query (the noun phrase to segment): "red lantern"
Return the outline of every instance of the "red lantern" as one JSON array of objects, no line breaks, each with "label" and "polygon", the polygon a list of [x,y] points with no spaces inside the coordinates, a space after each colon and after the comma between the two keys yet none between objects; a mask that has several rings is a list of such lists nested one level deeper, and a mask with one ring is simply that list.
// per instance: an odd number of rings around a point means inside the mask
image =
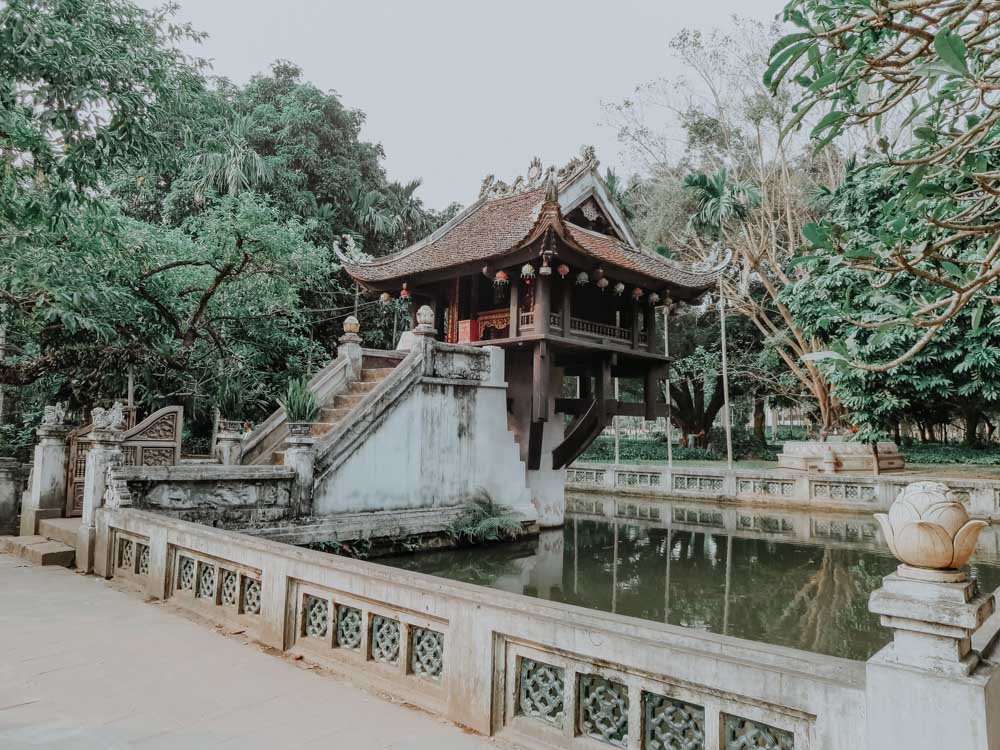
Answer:
[{"label": "red lantern", "polygon": [[557,269],[557,271],[562,278],[564,278],[570,273],[570,269],[568,265],[564,264],[560,264]]},{"label": "red lantern", "polygon": [[635,287],[632,292],[634,300],[640,300],[644,293],[643,290],[639,287]]},{"label": "red lantern", "polygon": [[508,275],[505,271],[500,270],[495,273],[494,279],[494,286],[500,286],[505,285],[509,283]]},{"label": "red lantern", "polygon": [[410,293],[407,288],[407,284],[404,282],[401,290],[399,295],[401,299],[410,299]]}]

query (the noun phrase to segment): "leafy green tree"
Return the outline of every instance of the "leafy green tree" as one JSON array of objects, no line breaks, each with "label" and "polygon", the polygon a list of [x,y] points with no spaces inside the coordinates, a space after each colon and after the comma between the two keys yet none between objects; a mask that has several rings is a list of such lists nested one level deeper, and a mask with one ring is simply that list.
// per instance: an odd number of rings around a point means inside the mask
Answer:
[{"label": "leafy green tree", "polygon": [[[730,28],[706,33],[684,29],[671,40],[671,48],[686,70],[684,79],[677,81],[658,80],[637,89],[637,94],[611,110],[622,141],[629,145],[647,173],[634,192],[638,230],[647,246],[668,249],[672,256],[701,263],[718,262],[722,243],[734,256],[723,282],[728,307],[750,321],[781,365],[799,384],[799,396],[811,399],[823,430],[836,428],[840,411],[821,367],[802,356],[828,349],[827,343],[804,332],[782,300],[782,290],[794,279],[788,265],[802,250],[801,228],[818,217],[813,194],[831,188],[840,176],[838,152],[831,147],[814,154],[798,152],[797,144],[780,138],[783,126],[793,115],[789,98],[781,91],[773,99],[760,79],[771,41],[781,34],[779,26],[735,18]],[[645,121],[644,113],[664,109],[684,128],[683,152],[677,153],[672,134]]]},{"label": "leafy green tree", "polygon": [[[942,326],[933,339],[905,357],[923,335],[920,330],[908,325],[881,326],[905,313],[911,300],[925,301],[942,295],[938,284],[913,275],[889,275],[873,286],[868,272],[843,261],[843,254],[852,255],[899,242],[899,236],[915,231],[906,217],[897,215],[895,199],[905,188],[904,181],[892,168],[876,167],[853,171],[829,200],[826,223],[811,230],[819,235],[849,224],[854,228],[840,237],[838,249],[820,236],[812,257],[801,262],[799,280],[785,291],[785,301],[807,331],[835,343],[834,350],[823,358],[837,395],[849,410],[862,440],[884,437],[901,419],[932,424],[953,413],[965,422],[967,442],[974,442],[984,413],[995,408],[1000,398],[1000,318],[991,306],[979,304],[965,307]],[[900,360],[891,368],[855,368],[847,362],[869,362],[878,359]],[[924,233],[936,231],[924,223]]]},{"label": "leafy green tree", "polygon": [[998,303],[995,284],[1000,277],[1000,115],[1000,60],[993,31],[1000,25],[1000,8],[994,3],[953,3],[945,0],[863,3],[829,3],[824,0],[793,0],[785,6],[784,19],[799,28],[775,43],[763,81],[777,92],[793,82],[800,92],[794,115],[784,126],[786,133],[799,128],[812,111],[823,113],[809,132],[819,147],[853,131],[869,132],[875,147],[855,170],[877,169],[898,191],[885,198],[894,224],[867,246],[855,238],[870,233],[868,225],[851,218],[834,226],[811,227],[805,236],[832,263],[846,263],[867,274],[871,285],[886,288],[896,278],[920,281],[921,294],[896,296],[893,314],[866,323],[886,331],[909,326],[918,333],[907,348],[886,359],[877,352],[872,359],[852,359],[854,367],[885,372],[917,356],[955,320],[969,320],[962,312],[970,305],[977,310],[972,319],[981,319],[983,306]]}]

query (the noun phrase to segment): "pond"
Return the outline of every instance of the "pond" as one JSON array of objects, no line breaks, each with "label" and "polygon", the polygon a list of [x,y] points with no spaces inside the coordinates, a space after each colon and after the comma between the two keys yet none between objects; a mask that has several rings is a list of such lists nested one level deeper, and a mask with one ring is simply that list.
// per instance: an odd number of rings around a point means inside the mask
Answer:
[{"label": "pond", "polygon": [[[602,509],[617,506],[607,498],[585,503],[595,512],[569,512],[564,528],[543,532],[537,540],[378,559],[384,564],[573,605],[857,660],[866,660],[892,638],[866,606],[869,595],[896,566],[871,515],[827,515],[698,504],[683,501],[617,502],[619,517],[602,516]],[[972,570],[984,591],[1000,586],[999,526],[984,529]]]}]

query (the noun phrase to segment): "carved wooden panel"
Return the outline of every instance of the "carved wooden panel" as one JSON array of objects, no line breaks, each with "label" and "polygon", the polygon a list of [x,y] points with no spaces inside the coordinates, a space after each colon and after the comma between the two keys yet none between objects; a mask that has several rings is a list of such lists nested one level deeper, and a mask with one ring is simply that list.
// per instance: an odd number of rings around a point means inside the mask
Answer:
[{"label": "carved wooden panel", "polygon": [[[121,448],[123,465],[159,466],[174,465],[180,460],[183,419],[183,408],[178,406],[171,406],[159,410],[125,432]],[[67,516],[81,516],[83,511],[83,486],[85,477],[86,457],[91,443],[89,436],[92,426],[86,425],[70,433],[67,487]]]}]

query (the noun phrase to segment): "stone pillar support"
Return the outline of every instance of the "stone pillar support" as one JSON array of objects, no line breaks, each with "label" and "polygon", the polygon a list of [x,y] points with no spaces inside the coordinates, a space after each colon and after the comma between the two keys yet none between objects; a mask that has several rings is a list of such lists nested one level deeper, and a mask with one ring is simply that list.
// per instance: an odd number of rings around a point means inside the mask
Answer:
[{"label": "stone pillar support", "polygon": [[312,503],[314,483],[314,471],[316,452],[315,445],[317,440],[309,435],[290,435],[285,441],[284,464],[294,469],[296,473],[295,485],[296,505],[296,515],[300,517],[310,516],[312,512]]},{"label": "stone pillar support", "polygon": [[988,620],[995,610],[994,594],[978,592],[976,582],[969,580],[964,567],[972,554],[984,522],[970,521],[962,503],[941,483],[919,482],[909,485],[895,501],[888,515],[876,514],[892,553],[903,562],[870,597],[869,607],[893,633],[893,640],[866,664],[867,750],[895,747],[911,749],[952,747],[973,750],[994,750],[1000,747],[1000,726],[995,718],[1000,712],[1000,666],[983,658],[991,653],[1000,624]]},{"label": "stone pillar support", "polygon": [[338,355],[346,358],[348,362],[349,381],[357,381],[361,379],[362,364],[363,360],[362,340],[359,334],[360,326],[358,319],[352,315],[347,318],[344,323],[344,333],[339,339]]},{"label": "stone pillar support", "polygon": [[220,463],[224,465],[239,465],[242,455],[242,445],[243,437],[240,424],[223,419],[216,437],[215,454]]},{"label": "stone pillar support", "polygon": [[43,423],[36,432],[38,439],[34,449],[32,474],[29,492],[25,496],[21,514],[20,535],[35,535],[38,530],[38,522],[45,519],[62,517],[66,502],[66,492],[68,452],[67,438],[70,430],[69,426],[60,423]]},{"label": "stone pillar support", "polygon": [[121,464],[122,458],[121,444],[124,436],[124,420],[119,403],[111,410],[95,409],[92,414],[94,428],[90,434],[91,446],[86,458],[83,506],[83,514],[77,536],[76,564],[78,572],[89,573],[94,569],[94,559],[96,528],[95,521],[97,509],[103,505],[108,481],[108,468]]}]

